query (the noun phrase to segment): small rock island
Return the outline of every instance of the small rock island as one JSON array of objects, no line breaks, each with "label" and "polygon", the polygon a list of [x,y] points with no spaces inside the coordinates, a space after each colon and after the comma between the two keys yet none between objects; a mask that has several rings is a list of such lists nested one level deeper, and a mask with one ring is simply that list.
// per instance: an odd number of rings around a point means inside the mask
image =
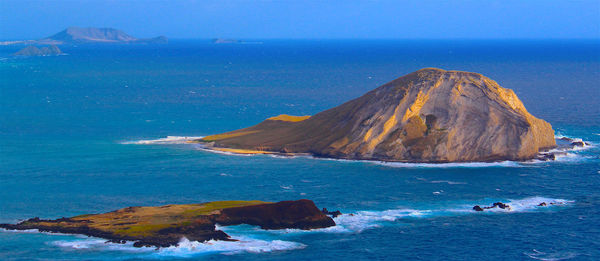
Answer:
[{"label": "small rock island", "polygon": [[310,116],[296,116],[282,115],[270,118],[254,126],[221,134],[209,136],[196,141],[207,149],[237,153],[309,154],[319,157],[365,160],[438,163],[453,162],[473,162],[515,160],[519,161],[538,158],[540,153],[556,146],[554,131],[549,123],[530,114],[513,91],[502,87],[494,81],[478,73],[425,68],[396,79],[339,106]]},{"label": "small rock island", "polygon": [[49,56],[58,55],[62,54],[62,52],[56,45],[52,45],[44,47],[39,48],[35,46],[31,45],[24,48],[13,54],[13,56]]},{"label": "small rock island", "polygon": [[36,217],[14,224],[0,224],[0,228],[11,230],[20,230],[37,229],[42,232],[78,234],[103,238],[114,243],[125,243],[125,241],[135,241],[134,246],[139,247],[147,246],[164,247],[175,245],[184,237],[190,240],[202,242],[210,240],[219,240],[236,241],[222,231],[216,229],[216,224],[223,226],[246,224],[259,226],[263,229],[284,229],[291,228],[307,230],[335,226],[333,219],[318,209],[312,201],[303,199],[295,201],[283,201],[275,203],[256,201],[220,201],[197,204],[175,205],[169,205],[154,207],[130,207],[102,214],[91,214],[53,220],[44,220]]}]

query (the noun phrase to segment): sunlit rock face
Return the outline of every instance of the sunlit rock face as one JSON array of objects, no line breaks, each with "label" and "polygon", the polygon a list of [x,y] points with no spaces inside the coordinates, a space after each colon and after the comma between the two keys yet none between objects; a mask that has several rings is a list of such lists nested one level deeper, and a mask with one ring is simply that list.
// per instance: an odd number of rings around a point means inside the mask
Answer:
[{"label": "sunlit rock face", "polygon": [[351,159],[418,162],[445,162],[523,160],[534,158],[540,151],[555,147],[554,132],[550,124],[530,114],[512,90],[500,87],[495,81],[476,73],[426,68],[401,77],[375,89],[358,98],[310,117],[279,116],[268,119],[257,125],[227,133],[206,137],[203,141],[214,147],[293,153],[310,153],[317,156]]}]

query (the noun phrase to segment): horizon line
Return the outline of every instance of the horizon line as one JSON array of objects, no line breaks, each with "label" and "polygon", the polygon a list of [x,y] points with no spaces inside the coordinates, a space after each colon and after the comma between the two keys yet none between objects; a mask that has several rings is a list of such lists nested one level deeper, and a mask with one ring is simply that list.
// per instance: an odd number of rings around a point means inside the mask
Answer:
[{"label": "horizon line", "polygon": [[[521,41],[526,40],[573,40],[596,41],[600,41],[600,38],[521,38],[517,37],[513,38],[478,38],[460,37],[438,38],[397,38],[393,37],[387,38],[334,38],[336,37],[328,38],[324,38],[308,37],[304,38],[298,37],[291,37],[287,38],[283,37],[274,37],[258,38],[250,37],[252,38],[240,37],[176,37],[172,38],[164,35],[158,35],[167,37],[170,40],[213,40],[217,39],[238,40],[307,40],[311,41],[326,40],[415,40],[419,41],[424,40],[438,41],[441,40],[464,40],[475,41],[498,40],[517,40]],[[44,38],[36,39],[27,39],[5,38],[0,38],[0,41],[36,41]],[[141,37],[138,39],[145,39],[148,37]]]}]

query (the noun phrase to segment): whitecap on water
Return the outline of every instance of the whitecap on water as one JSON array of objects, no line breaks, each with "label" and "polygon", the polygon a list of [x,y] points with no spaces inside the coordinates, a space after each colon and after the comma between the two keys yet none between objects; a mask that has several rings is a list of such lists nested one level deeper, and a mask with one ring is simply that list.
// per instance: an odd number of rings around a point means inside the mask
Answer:
[{"label": "whitecap on water", "polygon": [[431,180],[431,181],[427,179],[419,177],[415,178],[420,181],[422,181],[428,183],[437,184],[441,183],[445,183],[449,185],[465,185],[469,183],[464,182],[453,181],[447,180]]},{"label": "whitecap on water", "polygon": [[293,185],[287,185],[289,186],[281,185],[280,184],[280,188],[287,190],[289,190],[293,189]]},{"label": "whitecap on water", "polygon": [[558,252],[550,253],[539,251],[533,248],[532,252],[525,252],[524,254],[529,257],[533,259],[547,261],[554,261],[571,259],[577,256],[578,255],[577,253],[569,252]]}]

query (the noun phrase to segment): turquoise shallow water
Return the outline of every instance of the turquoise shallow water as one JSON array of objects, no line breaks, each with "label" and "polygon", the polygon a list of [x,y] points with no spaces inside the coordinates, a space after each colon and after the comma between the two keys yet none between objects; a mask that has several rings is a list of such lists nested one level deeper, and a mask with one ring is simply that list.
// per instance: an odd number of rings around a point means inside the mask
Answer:
[{"label": "turquoise shallow water", "polygon": [[[104,244],[102,240],[66,235],[0,232],[0,260],[226,259],[347,259],[498,260],[561,260],[597,260],[600,256],[600,191],[600,86],[600,45],[598,41],[272,41],[249,45],[213,45],[207,41],[177,40],[167,45],[83,46],[63,48],[69,55],[54,57],[18,58],[8,57],[18,47],[2,46],[0,52],[0,107],[0,223],[13,222],[35,216],[50,218],[108,211],[128,206],[197,202],[233,199],[254,199],[272,201],[305,198],[313,199],[319,206],[357,215],[338,218],[336,228],[318,231],[262,231],[248,225],[223,229],[243,242],[201,244],[185,241],[177,248],[159,250],[134,248],[127,245]],[[276,158],[268,156],[232,156],[207,152],[187,144],[135,144],[170,136],[202,136],[247,126],[281,113],[300,115],[312,114],[358,96],[386,82],[423,67],[477,71],[514,90],[531,113],[552,123],[557,133],[591,142],[593,146],[549,163],[515,163],[434,165],[341,161],[306,158]],[[498,200],[511,202],[516,209],[510,213],[476,213],[468,211],[473,204],[489,204]],[[562,205],[543,209],[536,208],[537,202],[556,200]]]}]

